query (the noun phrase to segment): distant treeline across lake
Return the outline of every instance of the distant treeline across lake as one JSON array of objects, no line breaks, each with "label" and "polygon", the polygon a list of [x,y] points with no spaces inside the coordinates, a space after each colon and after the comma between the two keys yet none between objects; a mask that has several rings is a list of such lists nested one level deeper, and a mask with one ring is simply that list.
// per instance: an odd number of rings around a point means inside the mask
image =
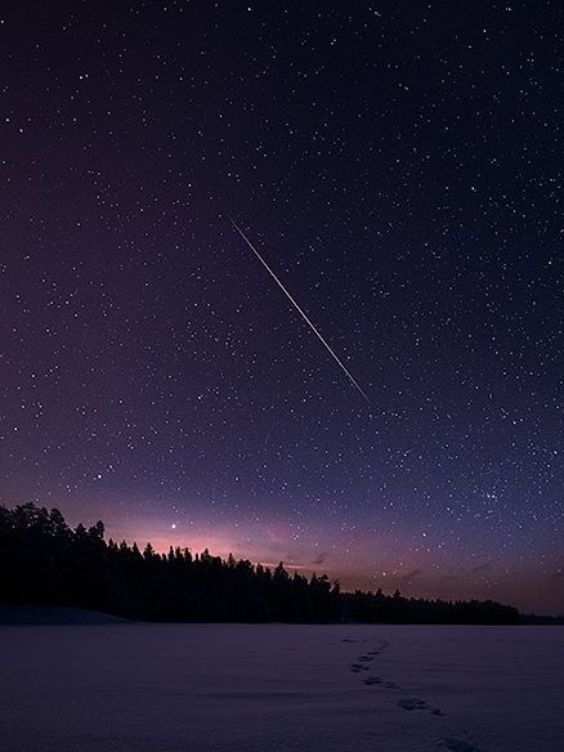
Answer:
[{"label": "distant treeline across lake", "polygon": [[31,503],[10,509],[0,506],[0,600],[9,603],[29,603],[71,606],[97,610],[131,619],[158,621],[331,623],[336,622],[387,623],[521,624],[525,620],[516,608],[490,601],[449,601],[405,598],[398,592],[387,596],[382,591],[345,593],[325,575],[306,577],[298,573],[289,573],[281,563],[273,570],[246,560],[224,559],[210,554],[208,550],[194,555],[186,548],[171,548],[168,554],[158,554],[149,543],[142,553],[137,546],[105,539],[105,529],[101,521],[87,529],[82,523],[72,530],[58,509],[47,510]]}]

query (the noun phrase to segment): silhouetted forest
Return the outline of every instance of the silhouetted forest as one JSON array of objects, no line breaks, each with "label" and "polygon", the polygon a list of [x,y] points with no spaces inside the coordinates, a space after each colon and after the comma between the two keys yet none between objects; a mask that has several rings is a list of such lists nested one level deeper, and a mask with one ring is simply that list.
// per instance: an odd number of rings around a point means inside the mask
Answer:
[{"label": "silhouetted forest", "polygon": [[342,593],[337,583],[331,583],[326,575],[306,577],[297,573],[289,574],[280,563],[274,570],[229,556],[226,561],[205,551],[194,555],[186,548],[171,548],[168,554],[157,554],[149,543],[142,551],[136,546],[104,539],[104,526],[101,521],[88,528],[80,524],[72,530],[60,512],[27,504],[10,509],[0,506],[0,601],[73,606],[98,610],[132,619],[159,621],[214,621],[316,623],[345,621],[350,622],[506,624],[519,623],[521,617],[517,609],[490,601],[451,602],[402,597],[398,592],[391,596],[367,592]]}]

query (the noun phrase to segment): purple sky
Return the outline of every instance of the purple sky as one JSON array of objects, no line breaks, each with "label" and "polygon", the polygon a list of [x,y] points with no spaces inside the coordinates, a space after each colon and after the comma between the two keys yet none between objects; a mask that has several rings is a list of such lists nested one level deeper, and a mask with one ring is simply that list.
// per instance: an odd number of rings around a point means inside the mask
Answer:
[{"label": "purple sky", "polygon": [[[242,3],[238,2],[92,3],[62,1],[29,14],[25,3],[7,2],[0,13],[2,170],[0,292],[0,503],[32,501],[60,508],[71,521],[103,519],[113,537],[182,545],[325,572],[345,585],[450,597],[490,597],[539,611],[564,612],[564,517],[561,453],[561,320],[558,292],[562,239],[562,6],[555,2],[371,2]],[[229,223],[234,218],[370,399],[367,403]]]}]

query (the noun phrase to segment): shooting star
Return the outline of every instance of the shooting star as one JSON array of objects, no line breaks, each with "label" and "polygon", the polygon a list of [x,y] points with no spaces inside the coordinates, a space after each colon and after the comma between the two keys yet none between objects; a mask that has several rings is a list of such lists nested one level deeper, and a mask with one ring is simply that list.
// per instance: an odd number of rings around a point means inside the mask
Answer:
[{"label": "shooting star", "polygon": [[350,382],[357,390],[368,404],[370,404],[369,398],[362,388],[334,351],[297,302],[275,274],[261,255],[234,220],[230,217],[230,221],[235,229],[247,245],[252,251],[301,316],[337,364],[347,377]]}]

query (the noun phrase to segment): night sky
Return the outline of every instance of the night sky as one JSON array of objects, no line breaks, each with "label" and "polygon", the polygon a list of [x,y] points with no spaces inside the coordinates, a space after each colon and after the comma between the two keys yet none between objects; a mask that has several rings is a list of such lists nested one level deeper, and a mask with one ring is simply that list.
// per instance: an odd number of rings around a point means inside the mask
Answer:
[{"label": "night sky", "polygon": [[[447,597],[490,597],[539,611],[564,612],[564,507],[561,456],[561,316],[558,280],[562,257],[564,13],[560,0],[501,1],[213,2],[206,0],[27,3],[3,2],[0,21],[1,160],[0,311],[0,502],[10,506],[28,501],[60,508],[72,524],[103,519],[114,539],[211,550],[339,578],[343,586]],[[344,373],[232,225],[233,218],[369,398]]]}]

